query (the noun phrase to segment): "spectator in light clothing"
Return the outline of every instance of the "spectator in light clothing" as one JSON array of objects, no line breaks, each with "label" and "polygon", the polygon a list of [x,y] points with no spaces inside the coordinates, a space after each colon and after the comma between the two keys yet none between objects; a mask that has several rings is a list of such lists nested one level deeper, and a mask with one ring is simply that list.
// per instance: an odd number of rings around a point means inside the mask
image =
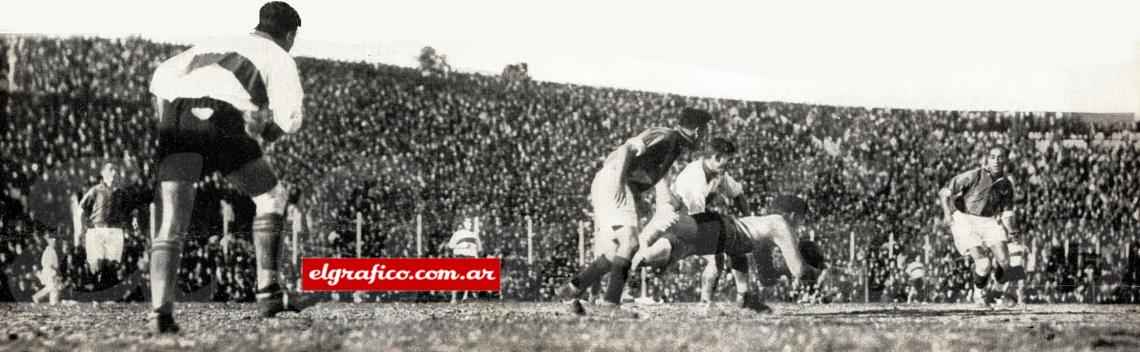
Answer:
[{"label": "spectator in light clothing", "polygon": [[[472,218],[466,218],[458,230],[454,232],[446,247],[451,250],[455,258],[478,258],[482,250],[482,244],[477,233],[474,230]],[[458,295],[458,291],[452,291],[451,303],[457,303],[459,299]],[[468,291],[464,291],[462,299],[467,300]]]}]

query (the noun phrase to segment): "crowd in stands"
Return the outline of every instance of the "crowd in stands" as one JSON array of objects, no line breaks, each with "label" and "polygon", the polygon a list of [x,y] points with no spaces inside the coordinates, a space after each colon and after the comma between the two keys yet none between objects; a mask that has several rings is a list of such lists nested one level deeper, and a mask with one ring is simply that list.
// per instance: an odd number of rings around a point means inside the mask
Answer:
[{"label": "crowd in stands", "polygon": [[[533,81],[523,85],[500,77],[463,73],[424,75],[420,70],[376,64],[297,58],[306,95],[304,127],[267,148],[267,156],[291,191],[290,216],[303,256],[357,256],[357,225],[361,234],[360,255],[372,257],[448,256],[442,247],[463,217],[479,216],[486,255],[503,259],[503,299],[551,300],[554,289],[577,270],[581,231],[589,254],[588,184],[607,151],[649,126],[669,126],[682,107],[706,108],[716,116],[711,134],[732,138],[740,149],[728,172],[743,182],[752,214],[762,214],[769,199],[781,193],[807,198],[812,212],[799,232],[818,241],[830,257],[831,273],[813,299],[827,302],[908,300],[931,302],[962,302],[968,297],[969,263],[955,252],[936,201],[936,191],[953,175],[979,165],[986,148],[998,143],[1012,149],[1011,168],[1031,273],[1026,281],[1026,300],[1072,302],[1140,302],[1138,232],[1140,184],[1134,174],[1140,160],[1136,123],[1090,125],[1069,113],[932,111],[727,100]],[[74,292],[99,291],[117,280],[142,280],[141,289],[125,293],[127,299],[145,294],[145,251],[150,220],[155,121],[147,85],[155,66],[186,47],[137,39],[19,36],[0,40],[12,78],[0,139],[0,210],[0,252],[7,298],[17,299],[35,290],[34,266],[45,235],[62,237],[65,286]],[[215,174],[198,183],[198,201],[181,274],[186,292],[216,286],[210,299],[248,301],[252,296],[253,258],[248,238],[253,203]],[[69,203],[96,180],[99,163],[113,161],[125,167],[133,221],[124,262],[107,272],[89,273],[74,236]],[[649,293],[667,301],[694,301],[701,266],[694,258],[649,278]],[[757,274],[769,300],[790,296],[780,261],[764,256],[753,258],[765,271]],[[921,291],[907,267],[915,261],[926,267]],[[721,280],[720,294],[727,298],[734,289],[731,280]],[[233,212],[233,220],[223,232],[223,207]],[[534,259],[528,259],[527,236],[532,235]],[[406,297],[392,294],[370,296],[379,299]]]}]

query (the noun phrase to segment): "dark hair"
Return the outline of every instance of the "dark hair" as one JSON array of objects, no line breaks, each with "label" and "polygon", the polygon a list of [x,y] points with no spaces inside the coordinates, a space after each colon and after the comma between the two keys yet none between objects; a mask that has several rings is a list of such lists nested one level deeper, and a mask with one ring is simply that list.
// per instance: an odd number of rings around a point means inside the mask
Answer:
[{"label": "dark hair", "polygon": [[689,108],[684,108],[682,111],[679,124],[682,127],[693,129],[697,129],[708,123],[712,118],[711,114],[704,110]]},{"label": "dark hair", "polygon": [[255,29],[270,35],[275,39],[283,39],[288,32],[294,31],[301,26],[301,20],[299,15],[294,8],[284,2],[278,1],[275,1],[264,4],[260,9],[259,14],[259,23]]},{"label": "dark hair", "polygon": [[728,156],[735,155],[737,151],[736,146],[732,142],[725,138],[717,137],[712,140],[710,147],[715,155],[724,156]]}]

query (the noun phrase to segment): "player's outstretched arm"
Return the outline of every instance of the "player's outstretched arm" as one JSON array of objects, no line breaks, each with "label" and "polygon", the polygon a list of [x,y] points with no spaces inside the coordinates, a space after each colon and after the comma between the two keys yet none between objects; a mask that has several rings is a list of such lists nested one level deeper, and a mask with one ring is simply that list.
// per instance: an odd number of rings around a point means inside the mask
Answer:
[{"label": "player's outstretched arm", "polygon": [[780,249],[786,265],[794,279],[793,283],[793,287],[799,287],[801,279],[814,269],[806,265],[800,250],[798,242],[798,237],[792,228],[784,218],[778,217],[771,223],[772,239],[776,246]]}]

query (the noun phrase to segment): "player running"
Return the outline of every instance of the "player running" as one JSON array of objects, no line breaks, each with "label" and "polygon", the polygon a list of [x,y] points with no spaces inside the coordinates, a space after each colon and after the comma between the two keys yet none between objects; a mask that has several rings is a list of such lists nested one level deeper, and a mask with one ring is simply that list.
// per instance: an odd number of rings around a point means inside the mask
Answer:
[{"label": "player running", "polygon": [[206,174],[219,171],[234,185],[251,195],[256,206],[256,215],[253,221],[253,238],[256,260],[256,296],[261,317],[272,317],[283,311],[298,309],[289,303],[278,281],[278,264],[281,254],[281,232],[287,193],[263,155],[261,145],[298,130],[301,126],[303,93],[296,64],[288,52],[293,46],[301,20],[297,12],[287,3],[274,1],[260,7],[258,25],[251,35],[194,47],[164,62],[156,70],[149,90],[155,95],[159,118],[159,143],[157,151],[160,210],[158,233],[150,248],[150,265],[152,304],[149,327],[157,333],[176,332],[180,329],[173,319],[173,303],[183,239],[189,223],[195,196],[194,183]]},{"label": "player running", "polygon": [[800,221],[806,209],[806,201],[790,196],[778,196],[770,205],[771,215],[734,218],[711,212],[698,213],[693,215],[681,214],[673,225],[662,231],[634,256],[633,268],[643,265],[650,267],[665,268],[689,256],[701,256],[709,259],[702,277],[701,298],[707,309],[711,309],[720,270],[723,265],[721,253],[725,255],[736,279],[737,295],[737,304],[760,311],[768,310],[749,290],[747,253],[774,245],[780,249],[793,280],[792,288],[801,287],[803,280],[817,277],[826,264],[821,251],[813,242],[800,239],[794,228]]},{"label": "player running", "polygon": [[594,261],[557,292],[560,297],[567,300],[571,311],[577,314],[585,314],[584,309],[578,299],[585,289],[600,281],[603,275],[610,272],[610,277],[601,308],[609,311],[611,316],[636,317],[634,313],[619,309],[622,294],[631,264],[630,259],[639,247],[637,236],[639,210],[636,197],[655,186],[669,184],[665,177],[675,160],[683,153],[695,147],[707,128],[707,124],[712,118],[708,111],[686,108],[682,112],[677,126],[673,128],[651,128],[624,143],[608,155],[601,170],[596,173],[591,185],[590,201],[594,214]]},{"label": "player running", "polygon": [[[974,262],[974,288],[973,299],[980,307],[989,307],[987,286],[991,269],[996,280],[1001,284],[1005,283],[1004,271],[1010,267],[1007,245],[1008,239],[1007,234],[1017,234],[1013,208],[1014,191],[1012,182],[1004,173],[1004,167],[1008,160],[1008,151],[1001,147],[990,148],[985,160],[984,166],[969,170],[952,178],[946,186],[939,191],[939,198],[944,214],[944,223],[950,227],[955,246],[959,252],[972,258]],[[997,261],[996,266],[991,264],[991,257]]]}]

